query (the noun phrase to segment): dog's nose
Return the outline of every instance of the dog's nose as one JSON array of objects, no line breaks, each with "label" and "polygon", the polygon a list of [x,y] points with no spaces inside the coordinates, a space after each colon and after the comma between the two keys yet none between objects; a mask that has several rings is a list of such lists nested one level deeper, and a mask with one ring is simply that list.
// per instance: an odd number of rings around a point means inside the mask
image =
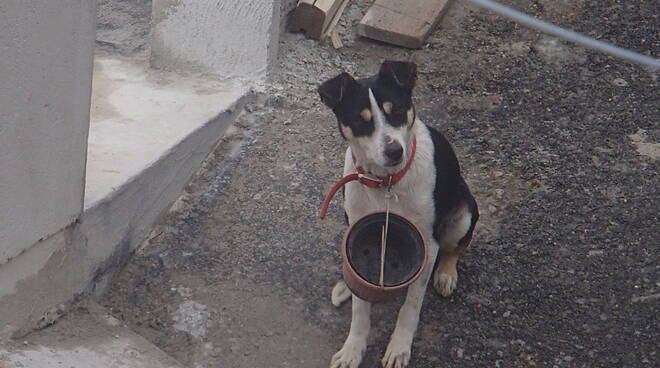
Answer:
[{"label": "dog's nose", "polygon": [[403,153],[403,148],[400,143],[399,143],[395,140],[391,140],[391,141],[386,143],[385,148],[385,156],[390,160],[393,162],[397,162],[397,163],[402,159]]}]

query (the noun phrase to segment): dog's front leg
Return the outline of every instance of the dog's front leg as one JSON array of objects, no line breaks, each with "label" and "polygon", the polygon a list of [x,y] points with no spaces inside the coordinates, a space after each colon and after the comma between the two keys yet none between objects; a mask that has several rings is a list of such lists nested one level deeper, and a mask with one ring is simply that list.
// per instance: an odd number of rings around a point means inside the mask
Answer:
[{"label": "dog's front leg", "polygon": [[370,328],[370,317],[371,303],[363,300],[354,295],[352,296],[352,317],[350,329],[348,336],[342,348],[332,357],[331,368],[357,368],[361,362],[363,353],[366,349],[368,336]]},{"label": "dog's front leg", "polygon": [[429,255],[427,264],[422,274],[416,282],[409,287],[405,301],[399,312],[395,329],[392,335],[384,356],[382,362],[383,367],[388,368],[402,368],[407,367],[410,359],[412,342],[419,322],[419,318],[428,282],[432,273],[435,261],[439,248],[435,241],[429,243]]}]

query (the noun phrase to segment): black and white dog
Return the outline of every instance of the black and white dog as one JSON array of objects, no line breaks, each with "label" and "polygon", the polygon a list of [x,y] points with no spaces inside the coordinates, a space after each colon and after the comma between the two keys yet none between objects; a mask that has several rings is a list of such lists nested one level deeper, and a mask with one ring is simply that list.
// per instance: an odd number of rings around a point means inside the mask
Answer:
[{"label": "black and white dog", "polygon": [[[397,323],[382,361],[385,368],[402,368],[408,365],[411,354],[411,346],[419,320],[420,311],[428,282],[433,273],[433,286],[442,296],[449,296],[457,286],[457,261],[469,244],[479,215],[477,205],[460,172],[458,161],[450,144],[438,131],[422,123],[417,117],[412,101],[412,93],[417,77],[417,66],[411,62],[385,61],[376,76],[357,80],[347,73],[343,73],[323,83],[318,90],[322,100],[336,115],[341,135],[348,143],[345,159],[344,176],[360,170],[379,178],[396,177],[408,165],[407,170],[391,189],[398,199],[390,204],[392,212],[408,218],[418,226],[429,246],[428,264],[420,278],[409,287],[405,301],[399,312]],[[352,296],[352,319],[349,334],[342,348],[331,358],[331,368],[358,368],[365,350],[370,327],[370,303]],[[349,225],[371,212],[384,211],[387,189],[375,188],[353,181],[345,185],[345,210]],[[345,282],[339,281],[332,291],[332,303],[337,307],[352,295]]]}]

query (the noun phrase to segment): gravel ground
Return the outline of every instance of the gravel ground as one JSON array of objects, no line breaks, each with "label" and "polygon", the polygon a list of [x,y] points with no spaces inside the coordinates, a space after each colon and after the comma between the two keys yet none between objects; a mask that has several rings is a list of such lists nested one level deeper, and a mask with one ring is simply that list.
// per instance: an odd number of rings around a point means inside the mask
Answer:
[{"label": "gravel ground", "polygon": [[[352,1],[339,25],[345,48],[337,51],[295,34],[285,34],[281,40],[280,75],[266,94],[249,108],[188,187],[185,194],[117,278],[102,302],[117,317],[189,367],[325,367],[342,344],[350,322],[350,306],[333,309],[329,300],[331,287],[340,276],[339,242],[345,229],[340,209],[335,202],[329,220],[316,220],[324,192],[340,176],[344,147],[331,114],[320,102],[314,90],[323,81],[344,69],[360,76],[374,73],[384,58],[414,60],[419,64],[420,78],[415,101],[421,119],[443,131],[456,149],[464,171],[484,213],[469,255],[459,264],[459,288],[446,300],[429,289],[413,350],[412,367],[660,367],[660,239],[658,234],[660,129],[660,92],[657,73],[555,40],[457,1],[424,49],[411,51],[356,38],[355,27],[371,1]],[[657,1],[509,0],[511,4],[531,14],[634,50],[660,56],[660,5]],[[363,367],[377,366],[392,330],[400,300],[374,307],[373,331]]]}]

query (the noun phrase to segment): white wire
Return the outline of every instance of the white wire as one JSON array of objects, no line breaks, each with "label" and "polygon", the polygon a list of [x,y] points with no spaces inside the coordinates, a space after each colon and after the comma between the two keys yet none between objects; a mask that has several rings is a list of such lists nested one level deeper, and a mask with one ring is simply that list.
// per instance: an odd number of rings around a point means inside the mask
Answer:
[{"label": "white wire", "polygon": [[485,8],[521,24],[555,36],[581,45],[585,47],[597,50],[607,54],[625,59],[632,62],[648,66],[654,69],[660,69],[660,60],[656,59],[652,57],[637,53],[588,37],[576,32],[562,28],[551,23],[534,18],[526,14],[513,9],[490,0],[466,0],[475,5]]},{"label": "white wire", "polygon": [[384,271],[386,252],[388,232],[389,219],[390,211],[390,200],[392,197],[391,192],[386,193],[386,215],[385,224],[382,229],[381,246],[381,253],[380,276],[380,284],[381,288],[384,287]]}]

